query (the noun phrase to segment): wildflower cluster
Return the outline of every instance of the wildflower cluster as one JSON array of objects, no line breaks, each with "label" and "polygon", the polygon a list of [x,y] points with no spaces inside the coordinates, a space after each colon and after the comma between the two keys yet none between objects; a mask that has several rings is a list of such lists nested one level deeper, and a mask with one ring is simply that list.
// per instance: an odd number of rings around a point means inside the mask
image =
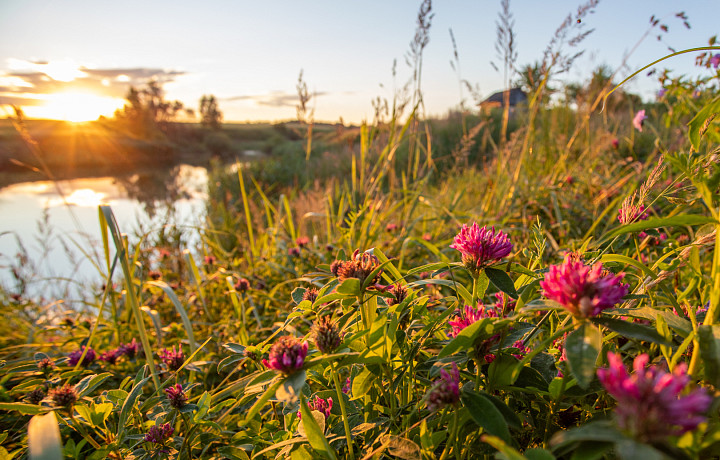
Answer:
[{"label": "wildflower cluster", "polygon": [[[322,413],[326,419],[330,416],[331,410],[333,406],[333,400],[330,396],[327,399],[323,399],[316,395],[315,399],[308,402],[308,406],[311,411],[318,411]],[[300,410],[297,417],[302,418]]]},{"label": "wildflower cluster", "polygon": [[449,373],[444,369],[440,369],[440,378],[436,380],[428,391],[425,397],[426,405],[431,412],[439,410],[448,405],[456,404],[459,400],[460,396],[459,383],[460,377],[458,367],[453,361],[451,370]]},{"label": "wildflower cluster", "polygon": [[[353,254],[351,259],[335,265],[334,268],[331,264],[331,269],[341,281],[351,278],[359,279],[361,284],[365,284],[366,280],[380,265],[376,256],[365,252],[361,252],[357,248]],[[380,281],[382,270],[379,270],[368,283],[372,286]]]},{"label": "wildflower cluster", "polygon": [[185,356],[181,348],[173,346],[171,349],[166,348],[162,349],[158,354],[158,355],[169,370],[173,371],[177,371],[183,364],[185,360]]},{"label": "wildflower cluster", "polygon": [[690,379],[686,372],[685,364],[678,364],[672,374],[668,373],[655,366],[647,367],[649,359],[648,354],[641,354],[636,357],[633,364],[634,374],[628,375],[620,356],[611,352],[608,356],[609,367],[597,370],[598,378],[610,395],[618,401],[615,411],[616,418],[619,426],[641,440],[650,442],[663,440],[669,435],[678,435],[694,429],[706,419],[705,415],[711,403],[712,399],[703,388],[697,388],[681,396]]},{"label": "wildflower cluster", "polygon": [[617,275],[604,271],[601,263],[597,263],[592,266],[587,266],[582,260],[574,260],[570,255],[566,255],[564,262],[559,265],[550,266],[544,278],[540,283],[544,296],[559,303],[569,312],[577,318],[586,318],[596,316],[602,311],[612,307],[621,301],[628,291],[628,286],[622,283],[624,274]]}]

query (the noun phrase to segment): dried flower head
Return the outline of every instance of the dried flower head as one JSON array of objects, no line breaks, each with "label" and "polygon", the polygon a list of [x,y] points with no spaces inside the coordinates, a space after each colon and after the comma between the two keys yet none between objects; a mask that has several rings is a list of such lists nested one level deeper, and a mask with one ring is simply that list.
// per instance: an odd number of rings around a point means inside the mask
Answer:
[{"label": "dried flower head", "polygon": [[78,394],[74,386],[67,384],[64,386],[50,390],[49,395],[55,405],[60,407],[69,408],[73,406],[77,402],[78,398]]},{"label": "dried flower head", "polygon": [[39,370],[45,373],[49,372],[56,367],[55,362],[51,359],[46,357],[37,362],[37,366]]},{"label": "dried flower head", "polygon": [[170,423],[164,423],[166,424],[156,425],[152,426],[145,435],[143,439],[144,441],[156,444],[163,445],[170,439],[174,432],[174,430]]},{"label": "dried flower head", "polygon": [[342,336],[337,327],[328,316],[323,316],[318,318],[317,318],[313,325],[311,333],[314,339],[316,347],[323,353],[331,353],[341,344]]},{"label": "dried flower head", "polygon": [[706,419],[705,415],[712,401],[704,388],[696,388],[681,396],[690,379],[686,372],[685,363],[677,365],[671,374],[653,366],[646,368],[649,358],[647,354],[638,355],[633,362],[634,374],[628,375],[620,356],[611,352],[608,354],[609,368],[597,369],[598,378],[610,395],[617,400],[618,404],[615,410],[616,419],[620,427],[645,442],[662,441],[669,435],[678,435],[694,429]]},{"label": "dried flower head", "polygon": [[291,257],[299,257],[301,253],[300,248],[298,247],[292,247],[288,249],[288,255]]},{"label": "dried flower head", "polygon": [[[82,346],[80,349],[73,352],[68,355],[68,366],[72,367],[76,366],[80,359],[86,347]],[[95,351],[91,348],[87,347],[87,352],[86,352],[81,364],[84,368],[88,366],[95,361],[96,357]]]},{"label": "dried flower head", "polygon": [[212,255],[208,255],[204,257],[204,264],[210,266],[215,265],[217,261],[216,257]]},{"label": "dried flower head", "polygon": [[645,109],[638,111],[633,119],[632,123],[635,128],[636,129],[640,132],[642,132],[644,121],[644,120],[648,118],[645,113]]},{"label": "dried flower head", "polygon": [[148,277],[151,279],[156,281],[162,278],[162,273],[158,270],[151,270],[150,272],[149,270]]},{"label": "dried flower head", "polygon": [[493,226],[490,230],[485,226],[480,228],[477,223],[473,223],[469,228],[465,223],[460,231],[454,238],[454,242],[450,247],[456,249],[461,252],[463,262],[468,269],[474,272],[478,270],[481,270],[505,257],[511,253],[513,246],[509,240],[507,235],[501,231],[495,231]]},{"label": "dried flower head", "polygon": [[250,287],[250,281],[245,278],[240,278],[235,284],[234,286],[235,290],[242,293],[242,292],[246,292]]},{"label": "dried flower head", "polygon": [[319,292],[317,288],[311,287],[307,289],[306,289],[304,293],[303,294],[303,300],[307,300],[313,303],[318,297]]},{"label": "dried flower head", "polygon": [[158,355],[169,370],[173,371],[177,371],[184,364],[185,358],[182,348],[178,347],[176,351],[175,345],[171,349],[165,348],[159,351]]},{"label": "dried flower head", "polygon": [[568,311],[576,317],[585,318],[597,316],[601,311],[612,307],[621,301],[628,291],[628,285],[621,283],[625,273],[617,275],[607,272],[603,272],[602,264],[598,262],[592,266],[585,265],[583,261],[573,261],[567,254],[564,261],[561,265],[552,265],[540,284],[544,296],[559,303]]},{"label": "dried flower head", "polygon": [[[337,268],[337,277],[342,281],[349,278],[355,278],[359,279],[361,284],[364,284],[366,280],[376,268],[380,267],[380,263],[376,256],[365,252],[361,253],[357,248],[353,254],[351,260],[343,262],[341,266]],[[379,282],[381,278],[382,270],[379,270],[374,276],[369,285],[373,285]]]},{"label": "dried flower head", "polygon": [[385,298],[385,302],[390,306],[402,303],[407,297],[409,293],[409,289],[404,285],[398,283],[390,286],[387,290],[393,297],[391,298]]},{"label": "dried flower head", "polygon": [[188,398],[184,391],[181,384],[176,384],[165,389],[166,394],[168,399],[171,406],[177,409],[181,409],[187,404]]},{"label": "dried flower head", "polygon": [[450,373],[443,369],[440,370],[440,378],[436,380],[426,394],[425,399],[428,409],[433,412],[441,409],[447,405],[458,403],[460,397],[459,388],[459,371],[454,361]]},{"label": "dried flower head", "polygon": [[449,338],[455,338],[461,331],[470,325],[484,318],[498,317],[498,311],[492,307],[486,307],[481,303],[480,302],[476,308],[466,305],[462,310],[457,310],[454,317],[447,322],[451,326],[451,330],[448,333]]},{"label": "dried flower head", "polygon": [[31,404],[39,404],[45,397],[45,392],[43,388],[39,386],[30,392],[26,394],[25,399]]},{"label": "dried flower head", "polygon": [[302,342],[298,339],[290,335],[287,335],[280,338],[271,348],[269,354],[269,360],[262,360],[263,364],[270,369],[276,370],[284,374],[289,375],[302,368],[308,350],[308,346],[307,342]]},{"label": "dried flower head", "polygon": [[398,228],[398,225],[394,223],[388,223],[386,226],[386,232],[391,233],[395,232]]},{"label": "dried flower head", "polygon": [[343,265],[344,261],[338,260],[336,260],[331,263],[330,268],[331,273],[336,277],[338,277],[339,270],[342,265]]}]

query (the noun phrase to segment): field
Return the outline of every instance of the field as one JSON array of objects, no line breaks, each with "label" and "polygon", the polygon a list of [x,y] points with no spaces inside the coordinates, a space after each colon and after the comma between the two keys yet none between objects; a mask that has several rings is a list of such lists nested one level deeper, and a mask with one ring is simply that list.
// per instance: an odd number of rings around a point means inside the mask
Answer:
[{"label": "field", "polygon": [[[718,49],[712,40],[702,63],[708,76],[702,79],[661,79],[664,90],[655,102],[645,103],[605,77],[575,88],[574,96],[550,98],[547,83],[558,60],[547,61],[526,102],[513,110],[462,108],[440,120],[424,117],[420,91],[397,96],[388,113],[358,127],[301,122],[278,125],[233,125],[213,133],[177,126],[171,137],[135,140],[101,121],[86,125],[31,121],[17,131],[7,120],[0,128],[6,159],[29,147],[21,162],[71,176],[68,165],[101,173],[97,152],[113,146],[124,154],[107,168],[156,162],[227,160],[249,150],[262,152],[263,160],[239,166],[234,174],[219,166],[211,171],[206,220],[199,247],[183,247],[182,230],[171,226],[127,239],[108,206],[99,207],[105,258],[96,262],[105,279],[69,310],[62,299],[33,298],[6,288],[0,289],[0,458],[75,459],[224,458],[579,459],[592,458],[703,459],[720,457],[720,325],[720,150]],[[33,139],[41,152],[62,152],[35,165]]]}]

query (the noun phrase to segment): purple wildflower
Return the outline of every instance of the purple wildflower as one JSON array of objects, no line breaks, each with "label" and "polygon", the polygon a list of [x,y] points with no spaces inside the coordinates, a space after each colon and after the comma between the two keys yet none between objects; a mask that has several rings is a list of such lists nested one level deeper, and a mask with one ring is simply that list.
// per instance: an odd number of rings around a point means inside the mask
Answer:
[{"label": "purple wildflower", "polygon": [[351,388],[351,379],[348,377],[346,380],[345,384],[342,389],[343,393],[348,394],[350,394]]},{"label": "purple wildflower", "polygon": [[308,350],[308,346],[307,342],[302,342],[298,339],[290,335],[287,335],[280,338],[272,347],[269,354],[269,360],[263,359],[262,362],[267,367],[278,371],[284,374],[289,375],[302,368]]},{"label": "purple wildflower", "polygon": [[690,380],[684,363],[677,365],[671,375],[655,366],[651,366],[646,369],[649,359],[648,354],[642,354],[636,357],[633,364],[634,371],[633,375],[628,375],[620,356],[611,352],[608,354],[609,368],[598,369],[598,378],[608,392],[618,403],[615,412],[619,426],[645,441],[662,440],[669,435],[679,435],[694,429],[707,418],[703,415],[708,409],[712,400],[704,388],[696,388],[683,396],[679,396]]},{"label": "purple wildflower", "polygon": [[584,318],[597,316],[601,311],[612,307],[619,302],[628,293],[628,285],[621,283],[624,273],[617,275],[604,271],[601,263],[597,263],[592,266],[585,265],[582,260],[573,260],[570,255],[566,255],[564,262],[559,265],[550,266],[545,278],[540,283],[544,296],[559,303],[574,316]]},{"label": "purple wildflower", "polygon": [[640,132],[642,132],[642,131],[644,120],[648,118],[645,114],[645,110],[643,109],[638,111],[633,119],[632,123],[635,128]]},{"label": "purple wildflower", "polygon": [[300,248],[298,247],[292,247],[288,249],[288,255],[292,257],[299,257],[301,254]]},{"label": "purple wildflower", "polygon": [[477,223],[473,223],[469,228],[465,223],[460,231],[454,238],[454,242],[450,247],[461,252],[463,262],[468,269],[472,271],[480,270],[510,254],[513,247],[506,234],[501,231],[496,232],[493,226],[490,230],[485,226],[480,228]]},{"label": "purple wildflower", "polygon": [[140,347],[139,343],[133,337],[132,341],[126,344],[123,344],[118,347],[118,354],[126,355],[129,359],[133,359],[139,351]]},{"label": "purple wildflower", "polygon": [[152,426],[145,435],[143,441],[163,445],[170,439],[174,432],[174,428],[168,423]]},{"label": "purple wildflower", "polygon": [[[332,405],[333,407],[333,401],[331,397],[327,398],[327,400],[323,399],[316,395],[315,400],[309,401],[308,406],[311,411],[318,411],[322,413],[326,419],[330,416]],[[301,411],[298,411],[298,418],[301,418]]]},{"label": "purple wildflower", "polygon": [[99,359],[106,362],[111,365],[112,365],[116,364],[117,360],[122,354],[119,348],[118,349],[110,350],[104,352],[100,355]]},{"label": "purple wildflower", "polygon": [[448,405],[457,403],[460,397],[459,388],[459,379],[460,381],[459,371],[454,361],[450,374],[444,369],[440,369],[440,378],[436,380],[426,394],[425,399],[428,409],[432,412],[439,410]]},{"label": "purple wildflower", "polygon": [[186,405],[188,398],[185,393],[181,384],[176,384],[165,389],[166,394],[171,406],[177,409],[180,409]]},{"label": "purple wildflower", "polygon": [[[82,346],[81,348],[69,354],[68,359],[68,366],[72,367],[76,366],[80,359],[86,347]],[[87,352],[86,352],[81,364],[83,367],[87,367],[96,359],[96,355],[95,351],[91,348],[87,347]]]},{"label": "purple wildflower", "polygon": [[658,99],[662,99],[667,92],[667,89],[663,88],[661,88],[657,93],[657,97]]},{"label": "purple wildflower", "polygon": [[718,53],[716,54],[710,58],[709,63],[709,64],[713,66],[714,69],[718,69],[718,68],[720,65],[720,53]]},{"label": "purple wildflower", "polygon": [[176,351],[175,345],[171,349],[165,348],[158,353],[158,355],[168,368],[172,371],[177,371],[181,367],[185,360],[185,357],[182,348],[178,347]]},{"label": "purple wildflower", "polygon": [[467,305],[461,310],[457,310],[455,316],[448,322],[452,329],[448,332],[448,336],[452,338],[456,337],[461,331],[470,325],[484,318],[498,317],[498,311],[491,307],[486,307],[482,304],[480,302],[476,308]]}]

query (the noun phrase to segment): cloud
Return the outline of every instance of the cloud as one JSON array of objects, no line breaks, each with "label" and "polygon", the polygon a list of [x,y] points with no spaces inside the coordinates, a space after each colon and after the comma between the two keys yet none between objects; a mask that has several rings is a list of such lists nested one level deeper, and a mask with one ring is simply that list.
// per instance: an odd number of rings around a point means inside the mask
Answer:
[{"label": "cloud", "polygon": [[[262,95],[243,95],[224,98],[219,99],[226,102],[247,100],[255,102],[258,105],[272,107],[297,107],[299,100],[297,93],[289,93],[282,91],[274,91],[270,93]],[[326,92],[317,92],[312,94],[313,97],[319,97],[329,94]]]},{"label": "cloud", "polygon": [[26,96],[66,92],[89,92],[108,97],[124,98],[130,86],[143,86],[148,80],[156,80],[162,84],[174,81],[178,77],[186,73],[181,71],[144,67],[122,68],[91,68],[78,65],[70,61],[25,61],[17,59],[8,59],[8,65],[11,71],[0,73],[0,104],[37,105],[41,102]]}]

